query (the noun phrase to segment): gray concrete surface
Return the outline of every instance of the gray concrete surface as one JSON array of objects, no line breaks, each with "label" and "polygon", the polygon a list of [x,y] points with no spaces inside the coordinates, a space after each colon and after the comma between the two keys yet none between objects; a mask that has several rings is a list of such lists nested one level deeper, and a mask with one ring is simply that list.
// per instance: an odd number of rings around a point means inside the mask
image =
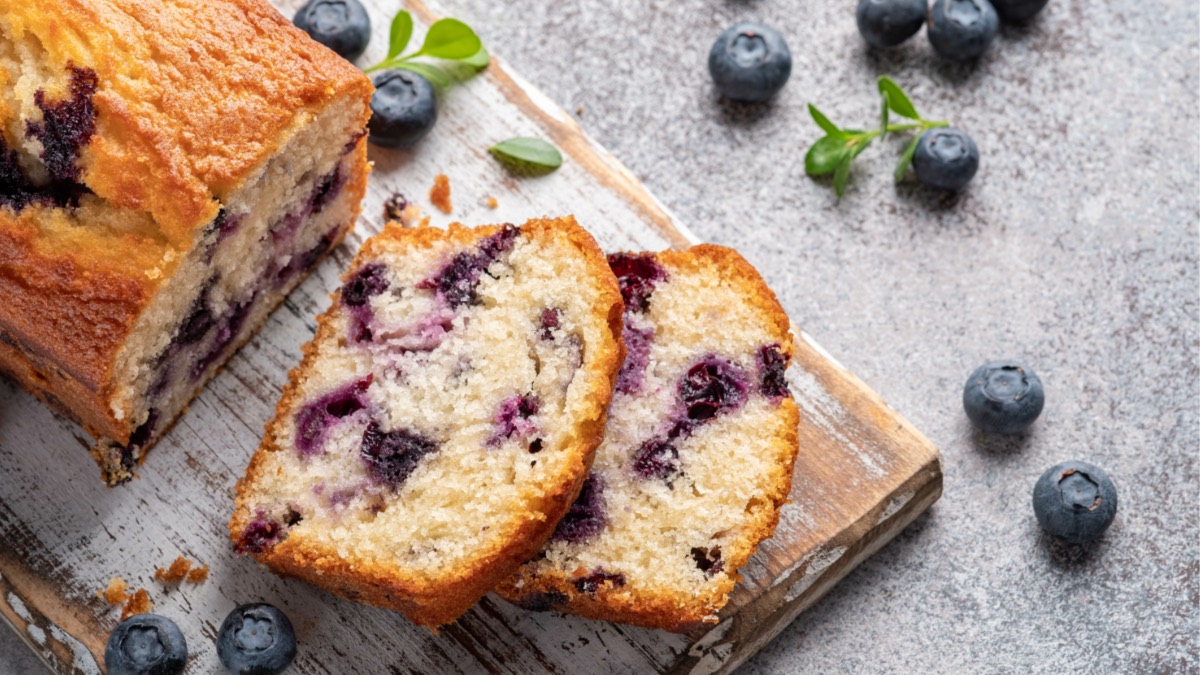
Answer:
[{"label": "gray concrete surface", "polygon": [[[582,107],[581,124],[628,165],[669,208],[704,239],[737,247],[760,268],[793,318],[944,450],[946,495],[930,512],[849,577],[741,670],[748,675],[849,672],[1199,672],[1200,540],[1197,530],[1200,438],[1200,10],[1194,0],[1058,0],[1028,29],[1004,28],[992,51],[976,66],[947,65],[933,54],[923,33],[893,54],[868,53],[855,30],[852,2],[529,0],[441,0],[444,9],[476,26],[489,46],[570,111]],[[876,121],[875,75],[893,75],[930,117],[949,119],[972,134],[982,151],[982,169],[965,194],[949,198],[890,181],[900,139],[881,142],[860,157],[845,200],[803,174],[804,151],[819,136],[803,106],[814,101],[838,123],[867,127]],[[1046,467],[1072,457],[1105,467],[1118,484],[1121,511],[1101,542],[1077,549],[1056,544],[1040,533],[1029,506],[1032,484]],[[724,26],[748,17],[781,28],[796,60],[791,82],[772,106],[740,106],[718,100],[704,65],[710,43]],[[961,386],[975,365],[999,357],[1022,357],[1040,373],[1048,392],[1047,408],[1031,433],[1011,440],[973,433],[960,407]],[[0,630],[0,673],[24,673],[36,668],[9,630]]]}]

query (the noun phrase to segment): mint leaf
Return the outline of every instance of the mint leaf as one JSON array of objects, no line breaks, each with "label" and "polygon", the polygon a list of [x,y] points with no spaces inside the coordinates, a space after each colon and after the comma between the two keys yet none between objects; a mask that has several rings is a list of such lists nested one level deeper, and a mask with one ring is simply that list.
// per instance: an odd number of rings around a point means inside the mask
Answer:
[{"label": "mint leaf", "polygon": [[909,119],[920,120],[921,118],[911,100],[903,90],[888,76],[883,75],[878,78],[878,88],[888,107],[897,114]]},{"label": "mint leaf", "polygon": [[811,176],[822,176],[834,172],[844,156],[848,155],[848,150],[844,140],[827,134],[810,147],[805,158],[805,169],[807,174]]},{"label": "mint leaf", "polygon": [[421,48],[414,56],[428,56],[450,60],[459,60],[468,59],[476,55],[482,47],[481,41],[472,29],[464,23],[456,19],[446,18],[439,20],[432,25],[426,35],[424,43]]},{"label": "mint leaf", "polygon": [[881,124],[880,128],[881,136],[885,136],[888,132],[889,114],[889,106],[887,97],[886,95],[882,97],[881,106]]},{"label": "mint leaf", "polygon": [[844,195],[849,176],[850,168],[854,155],[850,153],[846,153],[836,168],[833,182],[836,194],[839,199]]},{"label": "mint leaf", "polygon": [[441,68],[424,62],[402,62],[395,65],[396,69],[406,70],[416,73],[426,78],[432,84],[439,89],[443,89],[451,85],[454,81],[452,77]]},{"label": "mint leaf", "polygon": [[911,140],[905,148],[896,166],[894,174],[894,178],[896,182],[902,181],[906,174],[912,162],[920,138],[920,134]]},{"label": "mint leaf", "polygon": [[520,173],[542,174],[552,172],[562,164],[562,156],[558,149],[548,142],[539,138],[527,137],[516,137],[501,142],[488,148],[488,152],[507,167]]},{"label": "mint leaf", "polygon": [[413,20],[411,14],[406,10],[402,10],[397,13],[392,22],[390,30],[389,46],[389,50],[386,58],[389,60],[401,54],[407,46],[411,38],[413,30]]},{"label": "mint leaf", "polygon": [[473,67],[478,72],[486,68],[490,63],[490,56],[486,48],[481,46],[478,52],[472,56],[465,59],[460,60],[460,63]]},{"label": "mint leaf", "polygon": [[844,137],[845,133],[834,124],[812,104],[808,104],[808,109],[816,124],[830,136],[839,137]]}]

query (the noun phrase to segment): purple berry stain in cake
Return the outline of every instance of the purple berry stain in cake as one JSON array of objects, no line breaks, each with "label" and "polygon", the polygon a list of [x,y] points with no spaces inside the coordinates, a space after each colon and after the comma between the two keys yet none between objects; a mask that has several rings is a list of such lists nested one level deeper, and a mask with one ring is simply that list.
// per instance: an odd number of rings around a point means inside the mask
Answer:
[{"label": "purple berry stain in cake", "polygon": [[540,327],[539,336],[542,340],[554,340],[554,331],[560,327],[561,323],[561,310],[554,308],[547,308],[542,310],[539,320]]},{"label": "purple berry stain in cake", "polygon": [[499,231],[483,239],[475,249],[458,253],[434,275],[422,281],[416,287],[420,289],[435,290],[440,297],[444,298],[450,308],[473,304],[477,300],[476,289],[481,277],[492,263],[499,259],[502,254],[512,248],[519,233],[519,228],[511,224],[505,224]]},{"label": "purple berry stain in cake", "polygon": [[651,329],[641,329],[626,325],[622,335],[626,350],[626,356],[618,375],[616,388],[619,392],[632,395],[637,393],[641,390],[649,360],[651,346],[655,332]]},{"label": "purple berry stain in cake", "polygon": [[437,449],[437,444],[415,432],[403,429],[388,431],[384,431],[378,422],[372,421],[364,433],[361,448],[361,456],[366,463],[371,477],[376,481],[396,491],[416,469],[421,459]]},{"label": "purple berry stain in cake", "polygon": [[307,211],[311,214],[318,214],[339,195],[346,181],[340,162],[332,172],[318,181],[309,199]]},{"label": "purple berry stain in cake", "polygon": [[235,551],[238,555],[263,553],[275,544],[282,538],[283,530],[279,523],[266,517],[260,511],[258,517],[245,527],[235,546]]},{"label": "purple berry stain in cake", "polygon": [[77,162],[82,149],[91,139],[95,131],[96,110],[93,103],[98,84],[98,77],[93,70],[69,65],[68,97],[58,101],[50,101],[44,89],[37,90],[34,95],[34,103],[42,112],[42,122],[26,122],[26,138],[35,138],[41,142],[43,149],[40,155],[52,180],[56,182],[77,182],[81,174]]},{"label": "purple berry stain in cake", "polygon": [[613,587],[621,587],[625,585],[626,581],[625,577],[622,573],[609,574],[601,567],[597,567],[590,574],[575,579],[573,583],[579,592],[593,594],[606,582],[611,583]]},{"label": "purple berry stain in cake", "polygon": [[504,440],[514,437],[525,437],[535,432],[538,428],[531,420],[538,412],[540,403],[538,398],[533,395],[518,395],[507,398],[502,402],[494,420],[495,431],[488,444],[494,446],[501,444]]},{"label": "purple berry stain in cake", "polygon": [[253,306],[256,294],[243,302],[230,307],[220,321],[213,341],[208,350],[193,364],[190,374],[193,381],[198,381],[209,368],[227,353],[229,347],[239,334]]},{"label": "purple berry stain in cake", "polygon": [[126,470],[131,470],[136,463],[135,452],[149,442],[154,434],[160,414],[158,409],[152,408],[148,411],[147,419],[138,426],[131,434],[128,442],[120,450],[120,458],[121,467]]},{"label": "purple berry stain in cake", "polygon": [[719,545],[715,545],[709,549],[702,547],[693,547],[690,553],[698,569],[704,573],[706,577],[712,577],[724,570],[724,562],[721,557],[721,549]]},{"label": "purple berry stain in cake", "polygon": [[369,301],[372,297],[381,294],[389,288],[390,283],[387,278],[384,265],[377,263],[370,263],[360,268],[343,286],[341,292],[341,302],[350,309],[352,316],[352,338],[358,342],[371,341],[373,337],[370,326],[373,315]]},{"label": "purple berry stain in cake", "polygon": [[729,361],[709,354],[691,368],[679,383],[678,390],[681,400],[686,407],[688,419],[697,422],[704,422],[723,412],[735,409],[745,401],[748,386],[746,376],[742,369]]},{"label": "purple berry stain in cake", "polygon": [[667,279],[667,272],[651,253],[614,253],[607,256],[609,265],[619,282],[621,292],[627,312],[644,312],[649,306],[650,299],[656,284]]},{"label": "purple berry stain in cake", "polygon": [[571,543],[579,543],[592,538],[601,532],[607,524],[605,512],[604,491],[605,483],[600,475],[591,472],[583,483],[579,495],[566,514],[559,522],[551,539]]},{"label": "purple berry stain in cake", "polygon": [[325,437],[329,428],[368,406],[366,392],[373,380],[373,375],[369,374],[364,378],[336,389],[304,405],[296,416],[295,445],[301,457],[308,457],[320,454]]},{"label": "purple berry stain in cake", "polygon": [[763,345],[758,352],[757,360],[760,377],[759,390],[762,395],[774,400],[780,399],[790,395],[785,375],[786,367],[786,360],[778,344]]},{"label": "purple berry stain in cake", "polygon": [[679,459],[679,454],[671,439],[657,437],[649,440],[642,444],[634,455],[633,462],[634,471],[643,478],[666,481],[668,486],[672,486],[672,479],[681,473],[681,465]]}]

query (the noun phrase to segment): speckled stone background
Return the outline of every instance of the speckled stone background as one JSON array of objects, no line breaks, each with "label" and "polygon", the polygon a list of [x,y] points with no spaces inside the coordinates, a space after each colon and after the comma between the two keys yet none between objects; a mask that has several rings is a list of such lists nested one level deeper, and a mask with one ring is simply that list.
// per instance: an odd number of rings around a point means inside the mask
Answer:
[{"label": "speckled stone background", "polygon": [[[946,63],[934,56],[923,33],[891,54],[869,53],[855,30],[853,1],[537,1],[441,0],[441,7],[477,27],[490,47],[579,118],[584,128],[625,162],[678,217],[706,240],[737,247],[759,267],[793,318],[935,442],[944,451],[945,495],[933,509],[802,616],[740,672],[757,675],[809,672],[1199,672],[1200,615],[1200,355],[1200,8],[1195,0],[1054,0],[1029,29],[1004,28],[992,51],[973,67]],[[949,119],[972,134],[982,151],[981,171],[963,195],[948,198],[890,180],[902,139],[881,142],[858,160],[847,195],[839,204],[829,186],[804,176],[803,152],[819,136],[804,107],[813,101],[841,125],[870,126],[878,117],[873,79],[882,72],[895,76],[929,117]],[[1121,510],[1103,541],[1081,548],[1058,545],[1040,533],[1029,506],[1031,487],[1045,467],[1073,457],[1106,467],[1118,485]],[[783,31],[796,61],[791,81],[773,105],[745,106],[720,101],[706,73],[706,52],[720,29],[741,18],[766,21]],[[1047,385],[1047,408],[1030,434],[1009,440],[973,432],[961,410],[961,386],[975,365],[1001,356],[1025,359]],[[8,631],[0,631],[0,673],[26,673],[41,668]]]}]

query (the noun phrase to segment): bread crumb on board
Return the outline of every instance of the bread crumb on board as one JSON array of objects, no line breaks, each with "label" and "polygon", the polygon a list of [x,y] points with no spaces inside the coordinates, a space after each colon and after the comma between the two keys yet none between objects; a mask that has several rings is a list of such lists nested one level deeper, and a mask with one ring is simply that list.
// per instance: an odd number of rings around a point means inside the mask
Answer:
[{"label": "bread crumb on board", "polygon": [[497,199],[493,196],[488,196],[485,200],[485,204],[489,207],[487,208],[495,209],[498,207],[498,203]]},{"label": "bread crumb on board", "polygon": [[398,222],[402,227],[409,228],[428,225],[428,217],[422,217],[421,209],[417,204],[409,202],[401,192],[394,192],[384,203],[383,217],[385,222]]},{"label": "bread crumb on board", "polygon": [[97,596],[109,605],[114,606],[124,603],[127,598],[128,584],[122,577],[113,577],[109,581],[106,587],[97,592]]},{"label": "bread crumb on board", "polygon": [[157,568],[155,572],[155,578],[166,583],[178,583],[185,580],[192,583],[200,583],[207,579],[208,573],[208,566],[204,565],[193,568],[193,563],[182,556],[178,556],[167,568]]},{"label": "bread crumb on board", "polygon": [[128,584],[122,577],[112,577],[106,587],[97,592],[97,596],[111,606],[123,605],[120,617],[122,621],[133,615],[152,612],[153,608],[148,592],[144,589],[138,589],[130,594]]},{"label": "bread crumb on board", "polygon": [[431,203],[444,213],[449,214],[452,210],[450,181],[445,174],[436,174],[429,196]]},{"label": "bread crumb on board", "polygon": [[138,588],[125,604],[122,610],[120,619],[123,621],[131,616],[153,612],[153,605],[146,590]]}]

